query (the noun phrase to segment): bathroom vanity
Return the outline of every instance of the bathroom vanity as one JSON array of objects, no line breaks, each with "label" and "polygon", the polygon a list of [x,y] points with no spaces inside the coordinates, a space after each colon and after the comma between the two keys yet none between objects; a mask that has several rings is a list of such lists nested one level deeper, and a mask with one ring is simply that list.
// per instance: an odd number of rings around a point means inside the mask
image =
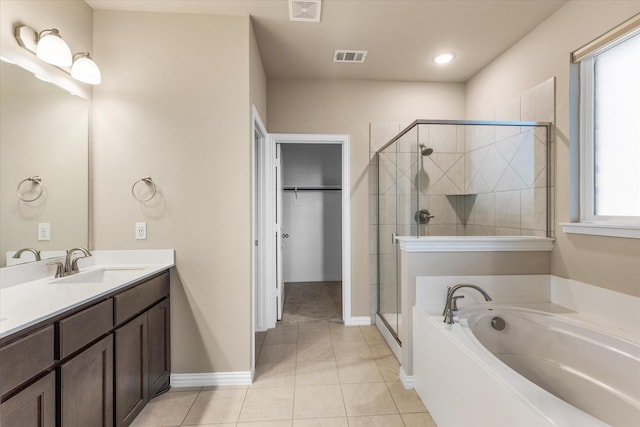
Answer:
[{"label": "bathroom vanity", "polygon": [[[48,278],[1,287],[2,306],[0,328],[0,424],[5,427],[20,426],[128,426],[152,397],[168,390],[170,375],[170,308],[169,269],[174,263],[142,264],[103,263],[96,252],[97,265],[90,266],[78,274],[57,279]],[[65,298],[68,305],[62,308]]]}]

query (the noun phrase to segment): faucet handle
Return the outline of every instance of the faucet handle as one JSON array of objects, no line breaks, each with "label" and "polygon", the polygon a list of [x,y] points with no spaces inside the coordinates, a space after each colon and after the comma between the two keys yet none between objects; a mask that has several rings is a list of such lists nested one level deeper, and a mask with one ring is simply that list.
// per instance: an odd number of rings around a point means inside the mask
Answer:
[{"label": "faucet handle", "polygon": [[50,262],[52,263],[47,263],[47,265],[55,265],[56,267],[56,272],[54,278],[59,278],[64,277],[64,264],[61,262]]}]

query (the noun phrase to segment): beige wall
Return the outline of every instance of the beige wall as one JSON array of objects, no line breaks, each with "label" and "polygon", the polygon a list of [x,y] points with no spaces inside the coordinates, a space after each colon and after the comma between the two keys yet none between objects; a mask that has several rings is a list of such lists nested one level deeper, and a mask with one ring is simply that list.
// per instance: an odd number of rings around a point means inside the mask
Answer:
[{"label": "beige wall", "polygon": [[267,80],[263,65],[261,56],[255,36],[252,24],[250,25],[249,46],[249,59],[250,81],[250,101],[256,108],[264,125],[267,126]]},{"label": "beige wall", "polygon": [[[250,97],[264,108],[264,84],[260,83],[260,64],[254,78],[250,79],[250,18],[197,15],[95,11],[95,57],[99,57],[104,82],[94,92],[93,149],[95,249],[176,248],[176,267],[172,275],[172,372],[177,373],[244,371],[250,370],[251,360],[250,211],[250,136],[251,132]],[[158,188],[158,195],[148,203],[140,203],[133,199],[130,190],[133,183],[143,176],[151,176]],[[147,222],[147,240],[134,240],[134,224],[137,220]]]},{"label": "beige wall", "polygon": [[399,122],[407,125],[418,118],[449,119],[462,118],[464,110],[464,98],[463,85],[455,84],[391,82],[348,80],[317,80],[311,79],[289,80],[269,79],[268,86],[269,133],[304,133],[349,134],[351,143],[351,217],[352,239],[352,316],[371,316],[370,287],[370,256],[369,153],[369,123],[374,122]]},{"label": "beige wall", "polygon": [[640,297],[640,240],[569,234],[565,234],[557,223],[570,221],[569,118],[569,57],[570,53],[640,11],[640,0],[628,1],[571,1],[468,82],[466,93],[466,119],[493,119],[493,106],[503,104],[514,96],[552,76],[556,77],[556,207],[556,244],[552,254],[551,273]]}]

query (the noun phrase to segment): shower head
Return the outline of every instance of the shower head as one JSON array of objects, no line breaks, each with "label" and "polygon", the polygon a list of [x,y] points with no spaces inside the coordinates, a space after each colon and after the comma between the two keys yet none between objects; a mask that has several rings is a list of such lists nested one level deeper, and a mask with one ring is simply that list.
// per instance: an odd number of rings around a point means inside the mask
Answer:
[{"label": "shower head", "polygon": [[421,154],[423,156],[430,156],[433,152],[434,150],[431,148],[427,148],[424,144],[420,144]]}]

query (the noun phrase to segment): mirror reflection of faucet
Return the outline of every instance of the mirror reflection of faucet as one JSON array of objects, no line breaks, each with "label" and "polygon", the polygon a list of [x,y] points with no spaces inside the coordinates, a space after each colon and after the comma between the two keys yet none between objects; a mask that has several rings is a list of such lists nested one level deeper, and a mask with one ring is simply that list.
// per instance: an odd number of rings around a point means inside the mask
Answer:
[{"label": "mirror reflection of faucet", "polygon": [[23,248],[19,250],[13,255],[13,258],[18,259],[19,259],[24,252],[28,252],[32,253],[35,257],[36,262],[41,260],[41,255],[39,250],[32,248]]}]

